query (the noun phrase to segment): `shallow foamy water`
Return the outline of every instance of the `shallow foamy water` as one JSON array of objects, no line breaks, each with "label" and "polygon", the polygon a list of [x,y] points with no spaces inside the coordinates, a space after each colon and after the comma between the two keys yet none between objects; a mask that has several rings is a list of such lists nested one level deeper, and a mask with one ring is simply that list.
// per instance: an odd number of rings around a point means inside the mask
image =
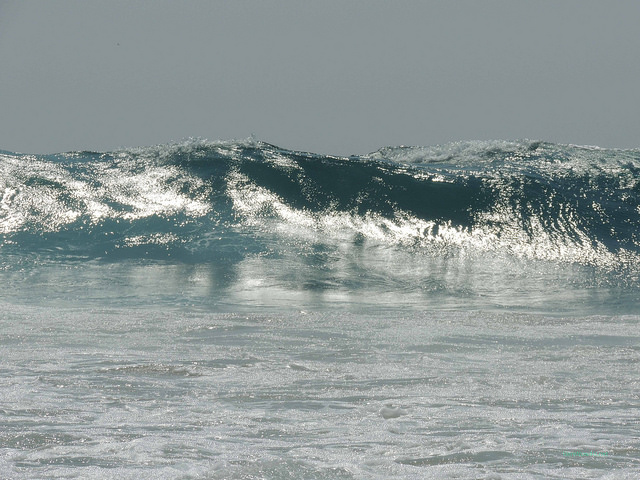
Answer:
[{"label": "shallow foamy water", "polygon": [[640,466],[637,414],[640,399],[637,369],[640,358],[640,330],[637,316],[557,317],[509,313],[401,312],[378,314],[297,312],[263,315],[217,314],[198,311],[113,308],[38,308],[13,305],[1,312],[2,347],[0,399],[0,469],[7,478],[551,478],[633,478]]}]

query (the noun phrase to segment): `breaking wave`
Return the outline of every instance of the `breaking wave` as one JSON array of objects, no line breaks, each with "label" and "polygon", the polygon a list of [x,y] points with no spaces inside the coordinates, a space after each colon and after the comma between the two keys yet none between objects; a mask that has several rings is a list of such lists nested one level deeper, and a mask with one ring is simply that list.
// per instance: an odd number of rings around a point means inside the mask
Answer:
[{"label": "breaking wave", "polygon": [[385,268],[391,272],[400,257],[405,265],[440,262],[444,259],[495,258],[550,263],[556,266],[591,267],[636,285],[640,253],[640,150],[613,150],[535,142],[465,142],[432,147],[388,147],[364,156],[338,157],[291,151],[258,141],[210,142],[191,139],[182,143],[109,152],[76,152],[53,155],[0,154],[0,258],[4,266],[33,259],[117,261],[146,259],[190,263],[226,263],[258,258],[285,259],[322,269],[348,258],[351,263],[386,260]]}]

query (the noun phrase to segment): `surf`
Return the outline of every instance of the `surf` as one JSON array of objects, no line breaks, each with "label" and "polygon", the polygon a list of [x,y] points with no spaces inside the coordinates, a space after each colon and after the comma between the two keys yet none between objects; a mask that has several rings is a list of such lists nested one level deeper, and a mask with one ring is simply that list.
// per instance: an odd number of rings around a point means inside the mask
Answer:
[{"label": "surf", "polygon": [[241,252],[264,253],[265,244],[321,236],[325,243],[369,241],[415,251],[507,251],[514,256],[603,266],[622,265],[637,260],[640,243],[636,228],[640,223],[638,203],[640,152],[633,150],[607,150],[533,142],[470,142],[433,147],[388,147],[367,155],[347,157],[326,156],[287,150],[265,143],[250,140],[235,142],[196,141],[111,152],[75,152],[53,155],[0,154],[0,251],[15,248],[28,252],[54,250],[59,254],[106,258],[122,256],[171,257],[214,260],[238,239]]}]

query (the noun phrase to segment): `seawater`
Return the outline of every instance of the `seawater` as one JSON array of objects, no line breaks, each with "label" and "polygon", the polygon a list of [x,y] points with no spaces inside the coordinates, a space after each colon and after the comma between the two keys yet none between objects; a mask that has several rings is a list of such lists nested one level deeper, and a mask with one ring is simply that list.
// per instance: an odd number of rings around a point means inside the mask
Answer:
[{"label": "seawater", "polygon": [[364,156],[338,157],[295,152],[257,141],[215,142],[192,140],[183,143],[116,151],[37,155],[0,153],[0,478],[634,478],[640,465],[640,443],[637,439],[640,279],[640,151],[557,145],[541,142],[466,142],[433,147],[389,147]]}]

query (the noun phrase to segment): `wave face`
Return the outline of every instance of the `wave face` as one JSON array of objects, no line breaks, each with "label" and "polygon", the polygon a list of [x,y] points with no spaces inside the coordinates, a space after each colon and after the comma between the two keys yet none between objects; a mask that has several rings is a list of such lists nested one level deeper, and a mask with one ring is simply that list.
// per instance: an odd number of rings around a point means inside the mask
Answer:
[{"label": "wave face", "polygon": [[5,269],[25,262],[150,260],[192,264],[233,264],[264,261],[300,280],[310,271],[327,273],[310,283],[349,286],[375,280],[393,288],[394,281],[428,290],[433,283],[432,273],[440,268],[439,286],[455,265],[474,265],[477,271],[510,269],[514,276],[522,264],[591,272],[591,281],[637,286],[640,248],[640,150],[610,150],[535,142],[466,142],[433,147],[389,147],[364,156],[337,157],[290,151],[253,140],[214,143],[195,140],[177,144],[104,153],[80,152],[52,155],[0,154],[0,260]]}]

